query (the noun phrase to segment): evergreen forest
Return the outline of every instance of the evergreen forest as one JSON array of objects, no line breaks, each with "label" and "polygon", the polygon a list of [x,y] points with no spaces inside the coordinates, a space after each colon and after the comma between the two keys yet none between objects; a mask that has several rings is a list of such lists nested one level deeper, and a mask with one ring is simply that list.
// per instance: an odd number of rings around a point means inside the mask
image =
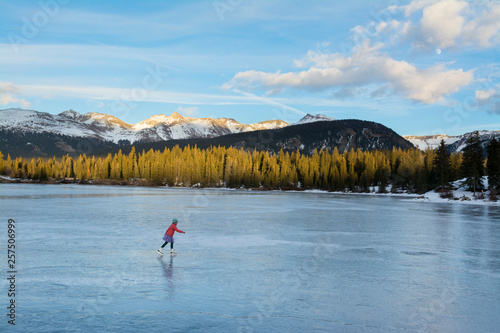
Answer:
[{"label": "evergreen forest", "polygon": [[143,180],[153,185],[275,189],[287,190],[296,189],[317,189],[331,191],[369,192],[375,189],[382,193],[389,191],[398,192],[421,193],[438,188],[446,190],[454,180],[465,179],[468,190],[475,191],[485,189],[482,176],[489,175],[489,188],[498,191],[500,187],[500,145],[495,138],[487,145],[488,158],[483,157],[483,149],[476,134],[467,141],[467,146],[459,153],[448,153],[443,140],[437,149],[402,149],[363,151],[359,149],[342,152],[336,150],[316,150],[309,156],[298,151],[273,153],[255,150],[251,151],[229,147],[212,147],[205,149],[188,146],[181,149],[177,146],[170,149],[136,152],[134,147],[128,154],[118,153],[100,157],[81,155],[77,157],[66,155],[61,158],[34,158],[30,159],[5,157],[0,151],[0,174],[16,178],[43,181],[50,179],[70,179],[75,182],[91,182],[95,180]]}]

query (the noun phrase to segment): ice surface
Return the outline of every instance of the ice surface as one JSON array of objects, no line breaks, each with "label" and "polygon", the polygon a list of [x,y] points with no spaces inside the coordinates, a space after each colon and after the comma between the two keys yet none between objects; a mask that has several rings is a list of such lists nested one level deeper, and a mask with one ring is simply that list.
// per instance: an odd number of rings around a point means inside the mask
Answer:
[{"label": "ice surface", "polygon": [[[500,208],[492,206],[468,206],[416,201],[390,196],[364,196],[323,193],[299,193],[60,185],[0,184],[0,214],[5,226],[0,229],[4,250],[7,245],[7,219],[16,219],[16,305],[16,327],[7,324],[7,266],[6,250],[1,256],[2,280],[0,331],[35,332],[379,332],[497,332],[500,325]],[[177,256],[158,256],[155,250],[163,243],[161,239],[173,216],[180,220],[178,227],[187,234],[175,234]]]}]

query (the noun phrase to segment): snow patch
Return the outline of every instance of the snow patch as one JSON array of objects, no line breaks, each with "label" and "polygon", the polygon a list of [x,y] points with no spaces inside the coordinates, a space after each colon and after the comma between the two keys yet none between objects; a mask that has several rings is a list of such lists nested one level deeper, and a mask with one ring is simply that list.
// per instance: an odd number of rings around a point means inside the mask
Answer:
[{"label": "snow patch", "polygon": [[303,124],[316,122],[321,121],[332,121],[336,120],[336,119],[323,115],[319,114],[315,115],[308,114],[305,116],[297,122],[290,125],[298,125]]},{"label": "snow patch", "polygon": [[[474,193],[466,190],[465,186],[462,185],[465,179],[461,179],[452,183],[453,190],[450,191],[452,198],[442,198],[440,193],[438,193],[433,190],[426,193],[414,199],[415,201],[432,202],[455,203],[463,204],[486,205],[490,205],[497,206],[499,202],[490,201],[489,199],[490,191],[476,191],[475,196]],[[488,177],[483,177],[483,182],[486,188],[488,187]]]}]

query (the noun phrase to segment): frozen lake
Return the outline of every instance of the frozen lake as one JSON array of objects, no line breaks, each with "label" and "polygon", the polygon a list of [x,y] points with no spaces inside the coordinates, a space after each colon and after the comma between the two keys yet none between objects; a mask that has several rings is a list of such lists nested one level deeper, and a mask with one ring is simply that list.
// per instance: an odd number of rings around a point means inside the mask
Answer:
[{"label": "frozen lake", "polygon": [[[35,332],[434,332],[497,332],[500,325],[500,207],[418,202],[407,198],[385,196],[344,195],[327,193],[295,193],[60,185],[0,184],[2,292],[0,296],[1,314],[0,331]],[[16,220],[15,326],[8,324],[9,288],[7,258],[7,219]],[[159,256],[155,251],[163,243],[161,239],[173,216],[179,219],[178,227],[187,234],[175,234],[177,257]]]}]

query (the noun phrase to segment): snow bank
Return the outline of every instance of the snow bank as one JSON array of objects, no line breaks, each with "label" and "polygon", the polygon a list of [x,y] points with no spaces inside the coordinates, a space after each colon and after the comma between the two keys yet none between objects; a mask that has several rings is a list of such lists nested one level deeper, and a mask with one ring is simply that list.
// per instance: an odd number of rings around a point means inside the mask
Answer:
[{"label": "snow bank", "polygon": [[[426,193],[413,200],[431,202],[444,202],[464,204],[483,205],[491,205],[496,206],[500,204],[498,202],[494,202],[489,200],[490,191],[476,191],[476,195],[472,192],[466,191],[464,186],[462,184],[464,179],[452,182],[452,186],[454,190],[450,191],[452,198],[442,198],[439,193],[438,193],[433,190]],[[488,187],[488,182],[487,177],[484,177],[483,180],[485,187]]]}]

